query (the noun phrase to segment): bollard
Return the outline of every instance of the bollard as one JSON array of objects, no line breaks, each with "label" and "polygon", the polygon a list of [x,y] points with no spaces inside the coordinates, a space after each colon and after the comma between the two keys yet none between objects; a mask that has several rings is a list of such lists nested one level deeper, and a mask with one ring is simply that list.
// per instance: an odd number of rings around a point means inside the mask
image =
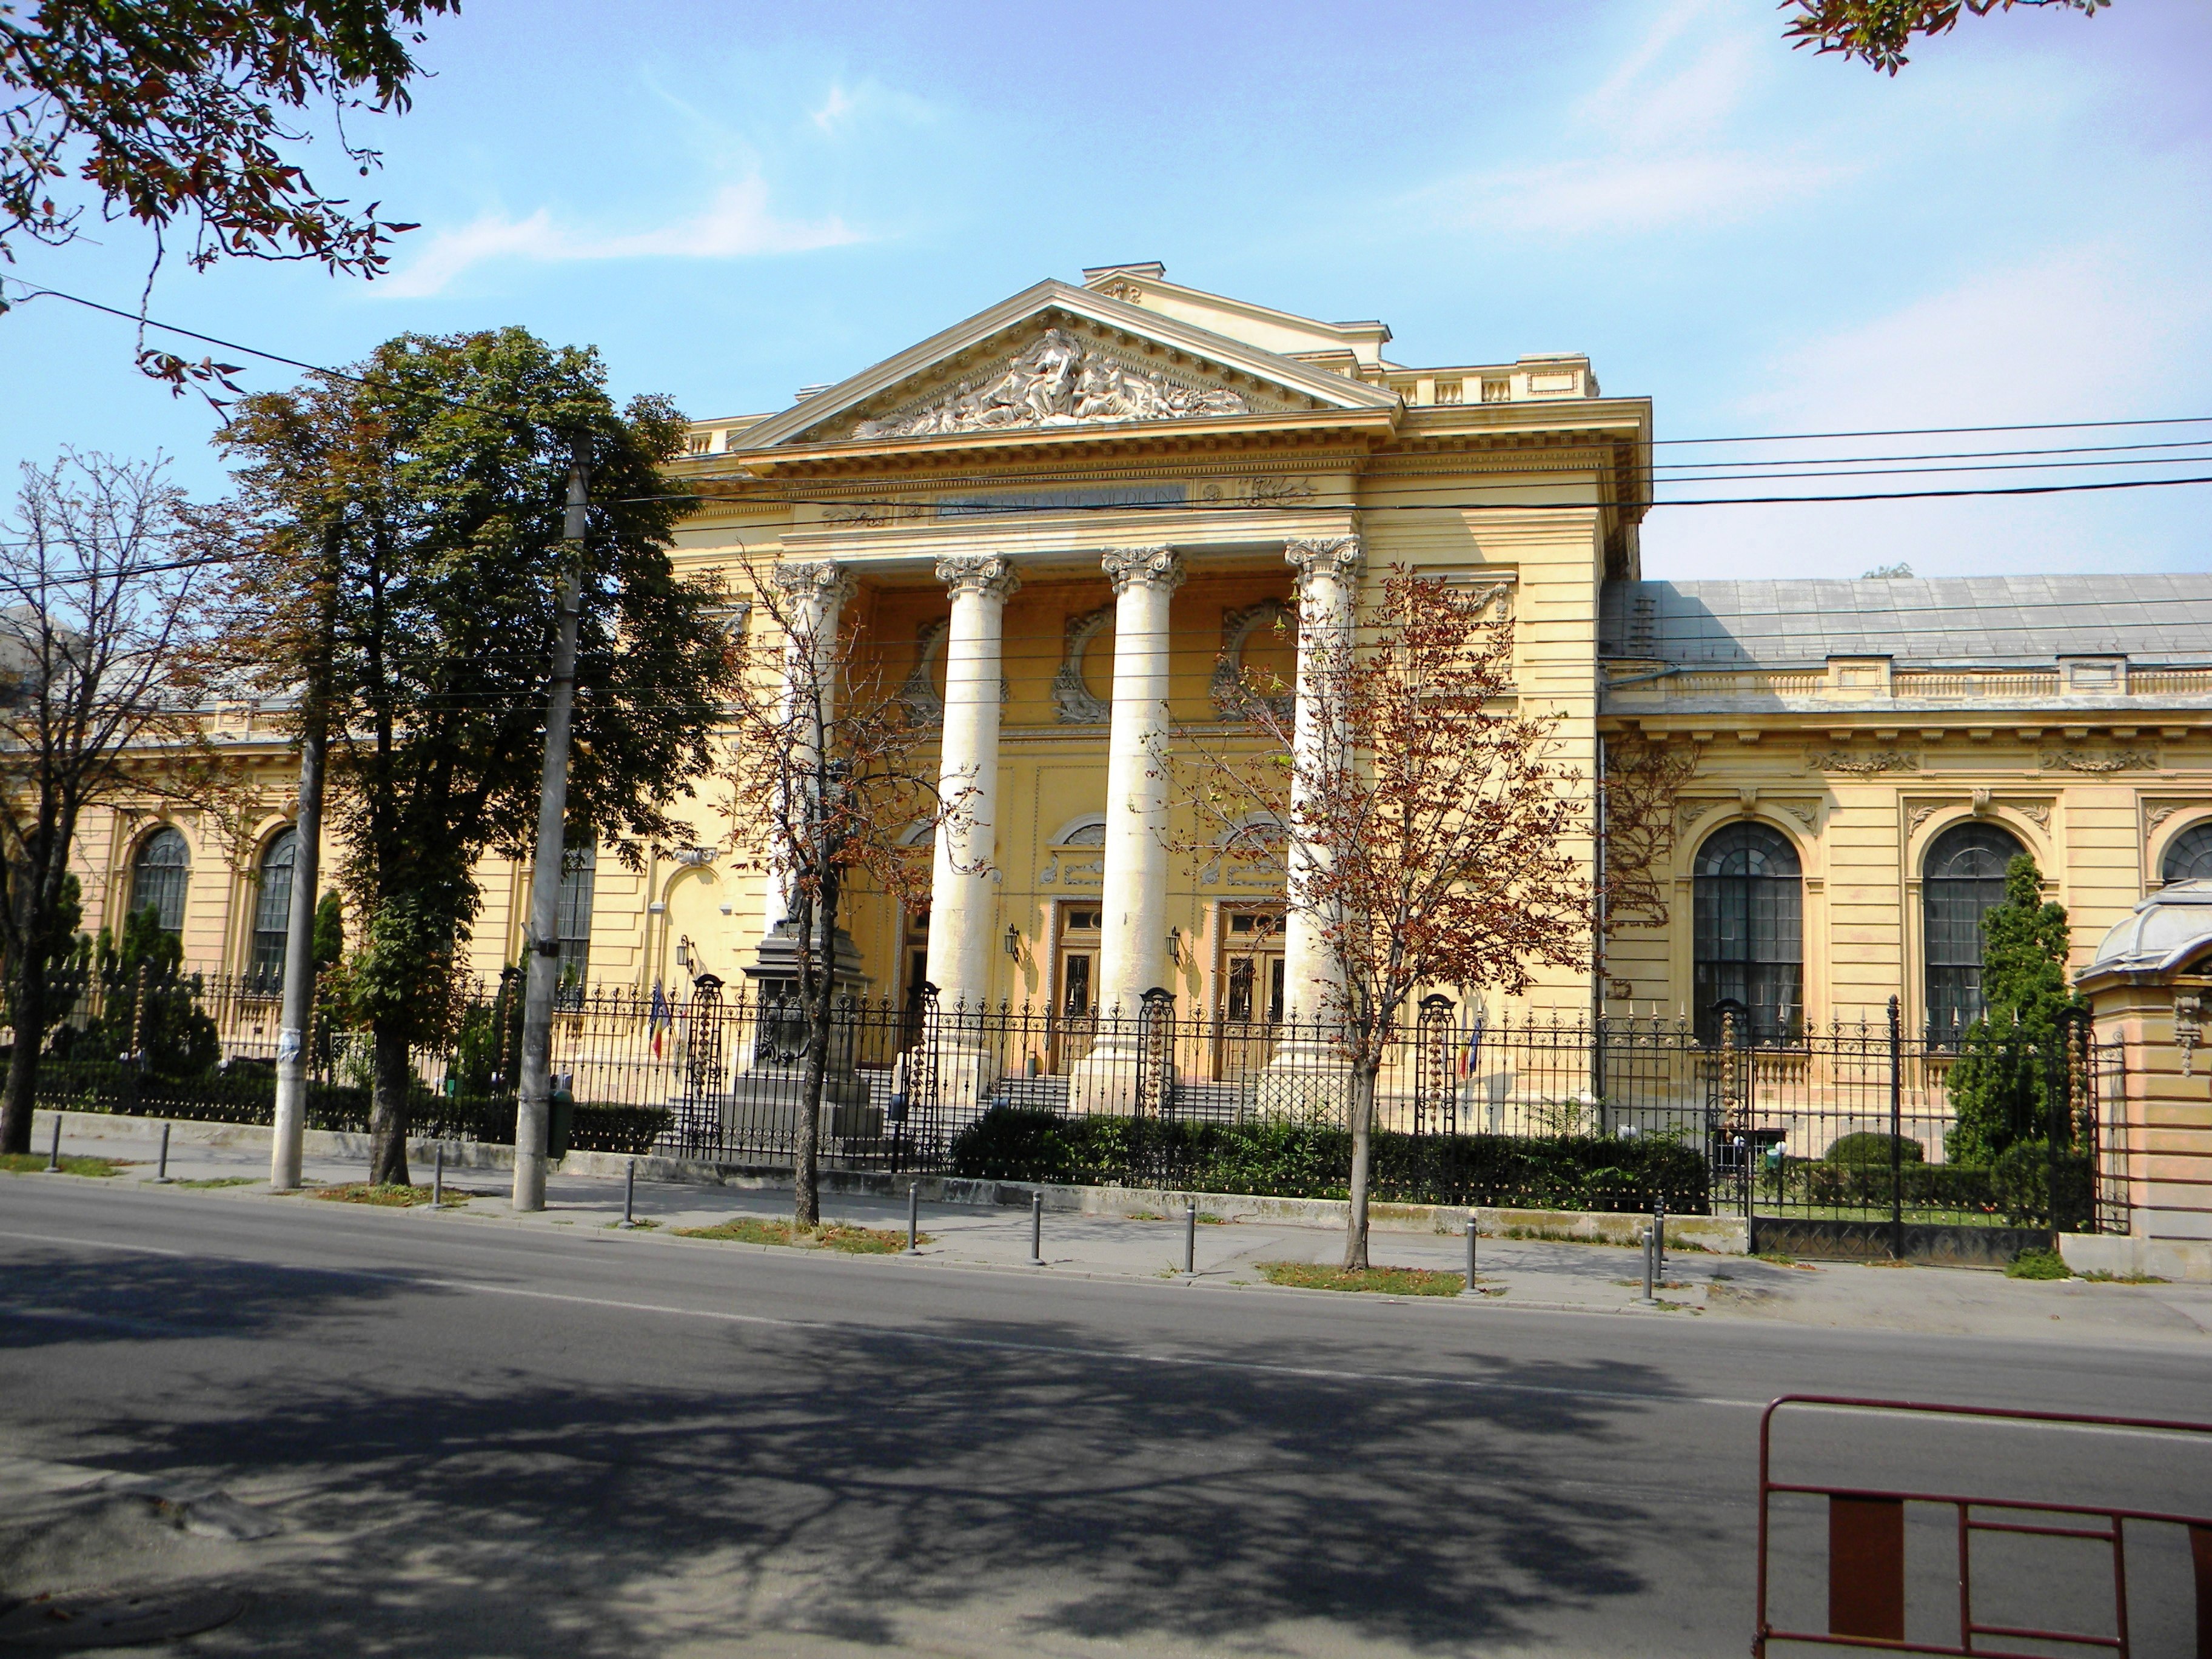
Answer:
[{"label": "bollard", "polygon": [[1655,1251],[1651,1231],[1648,1228],[1638,1234],[1644,1250],[1644,1300],[1648,1304],[1656,1303],[1655,1283]]},{"label": "bollard", "polygon": [[634,1216],[634,1205],[636,1159],[633,1157],[629,1159],[626,1166],[624,1209],[620,1226],[624,1230],[631,1230],[636,1226]]},{"label": "bollard", "polygon": [[918,1240],[919,1226],[919,1182],[910,1184],[908,1223],[908,1245],[904,1255],[919,1255]]},{"label": "bollard", "polygon": [[1665,1229],[1666,1210],[1663,1192],[1655,1198],[1654,1241],[1655,1273],[1658,1281],[1663,1285],[1665,1274]]},{"label": "bollard", "polygon": [[1031,1255],[1030,1265],[1039,1266],[1045,1265],[1041,1251],[1042,1204],[1042,1195],[1040,1192],[1033,1194],[1031,1222]]},{"label": "bollard", "polygon": [[1470,1213],[1466,1224],[1466,1258],[1465,1283],[1462,1296],[1478,1296],[1477,1251],[1478,1220]]},{"label": "bollard", "polygon": [[1186,1233],[1183,1272],[1186,1276],[1194,1276],[1195,1241],[1197,1219],[1197,1211],[1194,1202],[1187,1204],[1186,1218]]},{"label": "bollard", "polygon": [[157,1172],[154,1179],[156,1184],[168,1184],[171,1179],[166,1175],[169,1152],[172,1125],[165,1121],[162,1125],[157,1162]]},{"label": "bollard", "polygon": [[442,1207],[442,1183],[445,1157],[443,1146],[441,1142],[434,1149],[434,1175],[431,1207],[434,1209]]},{"label": "bollard", "polygon": [[53,1119],[49,1161],[46,1172],[57,1172],[60,1170],[59,1152],[62,1133],[62,1113],[56,1111]]}]

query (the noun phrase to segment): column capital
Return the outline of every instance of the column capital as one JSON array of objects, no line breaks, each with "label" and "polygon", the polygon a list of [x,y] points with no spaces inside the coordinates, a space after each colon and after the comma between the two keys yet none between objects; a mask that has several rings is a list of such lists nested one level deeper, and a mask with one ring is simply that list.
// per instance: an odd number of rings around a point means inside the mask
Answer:
[{"label": "column capital", "polygon": [[1358,573],[1364,554],[1359,538],[1356,536],[1320,538],[1295,538],[1285,542],[1285,560],[1297,569],[1301,582],[1318,575],[1332,576],[1340,580],[1348,580]]},{"label": "column capital", "polygon": [[1102,553],[1102,565],[1117,597],[1132,586],[1152,587],[1170,594],[1184,582],[1188,572],[1183,562],[1172,549],[1164,545],[1106,549]]},{"label": "column capital", "polygon": [[1011,561],[996,555],[955,555],[940,557],[935,564],[935,576],[957,597],[966,592],[1004,601],[1019,587],[1019,579]]},{"label": "column capital", "polygon": [[800,599],[811,599],[830,606],[839,606],[856,591],[856,582],[848,569],[836,560],[779,563],[771,571],[771,579],[780,588]]}]

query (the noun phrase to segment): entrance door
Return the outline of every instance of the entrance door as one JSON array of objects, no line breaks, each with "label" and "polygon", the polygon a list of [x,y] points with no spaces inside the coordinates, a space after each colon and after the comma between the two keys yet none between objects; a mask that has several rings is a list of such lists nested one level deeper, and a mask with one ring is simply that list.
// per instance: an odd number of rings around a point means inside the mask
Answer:
[{"label": "entrance door", "polygon": [[1096,1025],[1101,913],[1096,904],[1063,907],[1056,954],[1049,1066],[1055,1074],[1089,1052]]},{"label": "entrance door", "polygon": [[1285,1009],[1285,983],[1282,911],[1264,908],[1244,908],[1223,911],[1224,959],[1218,1003],[1219,1039],[1216,1046],[1217,1076],[1227,1079],[1264,1066],[1273,1054]]}]

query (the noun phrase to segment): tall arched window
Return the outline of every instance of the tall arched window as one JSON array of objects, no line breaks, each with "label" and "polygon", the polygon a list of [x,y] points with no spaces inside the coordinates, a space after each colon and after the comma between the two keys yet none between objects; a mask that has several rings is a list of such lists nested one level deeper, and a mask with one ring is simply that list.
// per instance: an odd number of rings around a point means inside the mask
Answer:
[{"label": "tall arched window", "polygon": [[1798,855],[1786,837],[1768,825],[1739,822],[1716,831],[1702,846],[1694,862],[1695,1019],[1699,1036],[1709,1041],[1720,1036],[1723,1013],[1734,1012],[1738,1038],[1759,1044],[1792,1041],[1801,1036],[1802,1021],[1802,874]]},{"label": "tall arched window", "polygon": [[597,847],[587,844],[568,848],[564,853],[557,897],[556,936],[559,945],[560,977],[562,987],[580,989],[587,978]]},{"label": "tall arched window", "polygon": [[189,851],[185,837],[177,829],[164,827],[143,842],[134,860],[129,911],[132,914],[153,908],[161,929],[173,935],[181,935],[189,871]]},{"label": "tall arched window", "polygon": [[2166,851],[2161,865],[2162,881],[2169,884],[2180,881],[2212,879],[2212,819],[2193,825],[2176,837]]},{"label": "tall arched window", "polygon": [[1945,830],[1930,844],[1923,861],[1923,895],[1927,1008],[1929,1041],[1951,1047],[1985,1008],[1981,988],[1984,914],[2004,897],[2006,868],[2025,849],[2014,836],[1994,824],[1967,821]]},{"label": "tall arched window", "polygon": [[272,839],[260,862],[248,972],[258,988],[272,990],[281,984],[284,967],[295,866],[298,843],[296,831],[287,828]]}]

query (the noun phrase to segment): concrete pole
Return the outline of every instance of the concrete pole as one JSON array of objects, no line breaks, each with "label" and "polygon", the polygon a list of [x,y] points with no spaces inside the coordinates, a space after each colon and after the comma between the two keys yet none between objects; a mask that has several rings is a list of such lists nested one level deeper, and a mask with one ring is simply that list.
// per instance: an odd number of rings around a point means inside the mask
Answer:
[{"label": "concrete pole", "polygon": [[[951,591],[951,616],[945,652],[945,683],[939,769],[940,797],[953,811],[953,821],[939,826],[933,856],[927,976],[939,988],[939,1018],[961,1008],[980,1011],[988,1000],[995,904],[990,862],[994,855],[1000,714],[1001,637],[1004,605],[1019,584],[1009,561],[995,556],[953,556],[938,561],[935,574]],[[946,1025],[939,1064],[962,1064],[961,1051],[982,1046],[952,1024]]]},{"label": "concrete pole", "polygon": [[1187,576],[1182,559],[1164,546],[1107,550],[1101,559],[1116,596],[1115,641],[1109,738],[1098,1002],[1102,1028],[1091,1054],[1073,1070],[1071,1093],[1079,1102],[1110,1109],[1134,1100],[1138,1018],[1143,993],[1167,982],[1167,780],[1160,775],[1160,749],[1168,726],[1170,600]]},{"label": "concrete pole", "polygon": [[278,1045],[270,1183],[273,1192],[295,1191],[301,1177],[307,1061],[306,1038],[313,1017],[316,974],[313,955],[313,925],[318,900],[331,670],[341,541],[337,526],[326,530],[317,600],[320,614],[318,657],[303,690],[301,764]]},{"label": "concrete pole", "polygon": [[559,978],[557,904],[565,846],[568,757],[582,596],[581,579],[587,518],[587,469],[580,441],[569,471],[562,568],[557,577],[558,620],[548,708],[539,817],[532,887],[512,1202],[514,1210],[534,1212],[544,1207],[550,1088],[550,1036]]}]

